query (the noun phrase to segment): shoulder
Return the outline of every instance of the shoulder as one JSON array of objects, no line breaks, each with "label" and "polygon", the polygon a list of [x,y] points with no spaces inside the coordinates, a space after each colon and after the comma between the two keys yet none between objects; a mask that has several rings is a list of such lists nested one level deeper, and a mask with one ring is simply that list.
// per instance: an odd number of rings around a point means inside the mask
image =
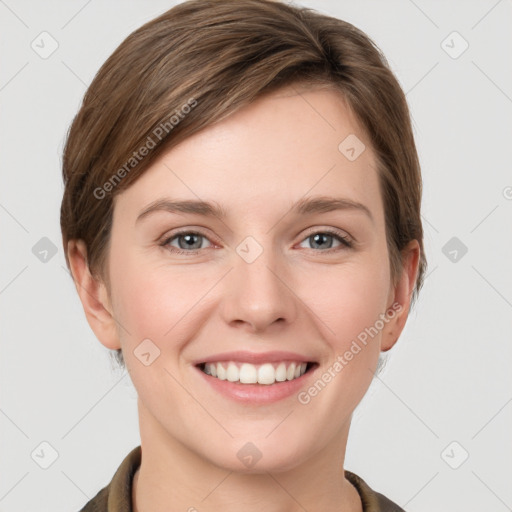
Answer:
[{"label": "shoulder", "polygon": [[361,498],[363,508],[363,512],[405,512],[402,508],[382,494],[375,491],[359,476],[345,469],[345,476],[349,481],[357,490]]},{"label": "shoulder", "polygon": [[140,465],[141,459],[141,447],[139,445],[130,452],[125,458],[115,473],[110,483],[98,492],[96,496],[89,501],[79,512],[132,512],[132,505],[131,500],[133,476]]},{"label": "shoulder", "polygon": [[110,488],[110,484],[97,493],[97,495],[88,502],[86,504],[79,512],[108,512],[108,499]]}]

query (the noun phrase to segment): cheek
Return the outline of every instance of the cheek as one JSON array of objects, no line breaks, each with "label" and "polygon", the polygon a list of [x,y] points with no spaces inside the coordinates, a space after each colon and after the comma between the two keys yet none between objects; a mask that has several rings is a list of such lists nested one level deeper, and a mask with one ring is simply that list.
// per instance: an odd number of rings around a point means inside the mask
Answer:
[{"label": "cheek", "polygon": [[[118,329],[126,365],[135,387],[145,403],[156,412],[162,399],[170,409],[189,406],[189,397],[176,382],[182,382],[188,378],[187,367],[181,364],[181,358],[186,345],[197,336],[197,332],[212,314],[207,293],[218,280],[219,271],[212,268],[201,272],[193,265],[153,265],[142,258],[131,257],[127,255],[117,269],[114,311],[119,322],[126,329]],[[145,365],[144,358],[149,359],[149,365]]]},{"label": "cheek", "polygon": [[[115,310],[120,322],[126,322],[126,328],[130,333],[132,338],[140,336],[161,341],[170,337],[177,338],[176,334],[194,313],[194,308],[200,301],[215,280],[213,275],[210,280],[206,274],[198,272],[192,265],[152,266],[140,259],[132,259],[126,258],[118,268],[115,290]],[[132,339],[129,343],[136,343],[138,339]]]},{"label": "cheek", "polygon": [[[125,362],[138,393],[152,410],[167,409],[162,404],[162,399],[171,409],[180,406],[186,407],[189,399],[176,382],[183,380],[182,369],[178,363],[183,348],[194,335],[198,327],[197,316],[202,314],[203,297],[216,279],[197,272],[192,265],[174,266],[152,266],[141,259],[126,257],[118,267],[116,278],[114,312],[118,321],[126,329],[119,329]],[[146,360],[150,364],[144,365],[144,353],[150,353]]]},{"label": "cheek", "polygon": [[376,325],[381,327],[380,315],[386,311],[390,277],[386,258],[369,256],[353,264],[341,265],[316,275],[314,281],[314,286],[310,284],[307,303],[320,319],[318,323],[323,325],[324,338],[328,346],[328,360],[324,368],[325,373],[319,377],[327,386],[328,390],[323,400],[331,409],[331,413],[339,422],[343,422],[346,411],[352,411],[364,396],[372,380],[380,352],[381,329],[375,329]]},{"label": "cheek", "polygon": [[[366,264],[341,266],[326,273],[317,273],[314,280],[314,285],[309,285],[309,294],[304,287],[302,297],[308,297],[304,301],[314,312],[318,319],[317,325],[321,327],[328,350],[328,359],[310,388],[304,389],[299,401],[303,404],[311,402],[319,417],[329,417],[333,428],[345,422],[347,411],[353,411],[366,392],[372,380],[380,352],[380,341],[382,333],[382,314],[386,311],[389,288],[389,273],[386,266],[377,263],[372,265]],[[317,400],[316,395],[322,396]]]},{"label": "cheek", "polygon": [[[121,329],[125,344],[129,344],[132,351],[145,337],[153,340],[162,349],[178,351],[181,340],[190,336],[198,317],[204,315],[206,310],[213,314],[206,294],[224,273],[224,269],[186,264],[150,265],[141,258],[125,255],[111,272],[114,298],[114,311],[116,318],[126,330]],[[381,252],[378,256],[369,253],[363,257],[345,264],[333,265],[316,265],[303,267],[296,272],[290,283],[295,295],[300,299],[307,315],[309,309],[322,327],[326,338],[330,340],[333,348],[340,351],[364,330],[374,324],[380,313],[384,312],[389,288],[389,269]],[[173,340],[172,347],[168,347],[170,338]],[[216,297],[221,300],[230,298]]]},{"label": "cheek", "polygon": [[375,324],[379,317],[386,309],[389,290],[389,273],[385,265],[377,264],[372,265],[358,264],[334,267],[325,271],[316,273],[308,289],[302,296],[307,297],[306,302],[328,328],[329,338],[337,349],[341,350],[367,328]]}]

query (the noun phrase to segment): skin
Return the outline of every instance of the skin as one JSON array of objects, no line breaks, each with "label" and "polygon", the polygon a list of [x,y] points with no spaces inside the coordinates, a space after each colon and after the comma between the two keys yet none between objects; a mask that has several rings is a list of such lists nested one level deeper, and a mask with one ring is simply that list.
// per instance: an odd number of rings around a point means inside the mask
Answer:
[{"label": "skin", "polygon": [[[269,511],[363,511],[358,493],[341,472],[352,414],[371,383],[380,352],[392,348],[405,325],[418,267],[419,245],[413,240],[403,254],[403,270],[395,286],[391,278],[383,206],[371,143],[338,93],[322,87],[298,91],[297,85],[264,96],[224,120],[199,132],[165,153],[131,187],[116,196],[108,266],[112,289],[92,277],[86,265],[86,249],[82,241],[70,241],[68,251],[73,275],[89,324],[102,344],[109,349],[121,348],[137,393],[143,459],[133,485],[134,510],[139,512],[180,510]],[[348,349],[359,333],[374,323],[395,302],[402,310],[307,404],[300,404],[295,395],[268,405],[240,404],[214,391],[191,364],[199,358],[238,349],[257,352],[287,350],[306,355],[320,364],[305,390]],[[136,223],[137,216],[152,201],[164,197],[218,202],[229,214],[224,220],[187,213],[155,212]],[[361,203],[368,208],[373,219],[357,209],[299,215],[289,213],[293,204],[305,196],[344,197]],[[166,247],[159,245],[179,228],[201,231],[195,254],[175,254],[169,246],[187,251],[183,238],[173,238]],[[339,143],[353,133],[366,145],[366,150],[352,163],[338,149]],[[160,348],[160,356],[147,367],[132,352],[147,337]],[[235,249],[249,235],[264,248],[259,257],[249,265]],[[263,454],[255,466],[246,468],[236,454],[249,441]],[[350,249],[330,236],[317,244],[309,236],[335,228],[355,243]]]}]

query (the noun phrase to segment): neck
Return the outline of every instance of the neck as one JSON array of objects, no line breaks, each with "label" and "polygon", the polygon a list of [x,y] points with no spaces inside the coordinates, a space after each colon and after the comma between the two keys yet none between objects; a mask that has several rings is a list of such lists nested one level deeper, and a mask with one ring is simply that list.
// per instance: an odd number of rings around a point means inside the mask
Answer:
[{"label": "neck", "polygon": [[357,490],[344,478],[343,467],[349,425],[320,453],[285,471],[263,471],[259,473],[242,473],[220,467],[196,453],[163,431],[153,418],[149,421],[145,415],[140,415],[140,427],[142,452],[141,465],[134,477],[132,489],[133,512],[207,512],[221,510],[228,512],[243,510],[249,512],[264,510],[268,512],[331,511],[362,512],[362,504]]}]

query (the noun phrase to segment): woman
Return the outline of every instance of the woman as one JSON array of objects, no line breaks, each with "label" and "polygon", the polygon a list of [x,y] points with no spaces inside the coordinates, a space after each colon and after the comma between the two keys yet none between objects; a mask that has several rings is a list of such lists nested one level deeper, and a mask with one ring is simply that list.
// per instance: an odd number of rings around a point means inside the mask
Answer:
[{"label": "woman", "polygon": [[402,509],[343,466],[351,416],[370,384],[381,355],[396,343],[421,285],[426,265],[420,212],[421,194],[420,170],[405,96],[382,55],[365,34],[348,23],[306,9],[266,0],[192,0],[178,5],[132,33],[103,65],[89,88],[68,135],[63,162],[65,189],[60,213],[65,252],[87,319],[97,338],[125,364],[137,391],[141,444],[128,454],[111,481],[82,511],[291,510],[398,511]]}]

